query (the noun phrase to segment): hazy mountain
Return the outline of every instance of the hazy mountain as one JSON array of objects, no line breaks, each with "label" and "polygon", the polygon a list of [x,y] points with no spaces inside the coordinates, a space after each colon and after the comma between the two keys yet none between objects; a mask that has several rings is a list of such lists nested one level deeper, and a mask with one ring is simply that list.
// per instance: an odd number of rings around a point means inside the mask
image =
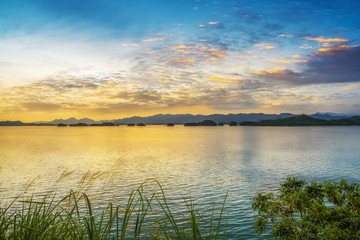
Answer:
[{"label": "hazy mountain", "polygon": [[[56,119],[52,121],[48,122],[45,123],[49,124],[53,124],[56,125],[60,123],[63,123],[68,125],[71,124],[76,124],[80,123],[93,124],[98,123],[98,121],[94,121],[94,120],[88,118],[78,119],[71,117],[73,118],[65,119]],[[45,122],[40,122],[43,123]]]},{"label": "hazy mountain", "polygon": [[[112,120],[110,121],[119,124],[137,123],[141,122],[147,124],[164,124],[169,123],[182,124],[190,122],[201,122],[205,120],[210,120],[214,121],[218,123],[228,123],[232,121],[238,122],[248,121],[252,121],[257,122],[263,120],[268,120],[279,119],[297,116],[297,115],[289,113],[274,114],[252,113],[246,114],[241,113],[237,114],[221,114],[203,115],[181,114],[159,114],[151,116],[145,117],[134,116],[134,117],[119,119]],[[320,113],[315,113],[317,114],[308,115],[314,118],[327,120],[334,119],[338,119],[350,117],[346,115],[342,116],[341,115],[333,116],[328,113],[324,114]]]},{"label": "hazy mountain", "polygon": [[356,114],[352,115],[345,115],[330,113],[314,113],[316,114],[307,115],[309,116],[317,119],[330,120],[334,119],[335,120],[339,119],[348,118],[353,116]]},{"label": "hazy mountain", "polygon": [[28,125],[20,121],[0,121],[0,126],[25,126]]},{"label": "hazy mountain", "polygon": [[[67,125],[72,124],[85,123],[89,125],[94,124],[99,124],[103,122],[111,122],[117,124],[124,125],[130,123],[139,123],[159,125],[170,123],[179,124],[183,124],[191,122],[201,122],[205,120],[209,120],[213,121],[217,123],[223,123],[227,124],[233,121],[238,123],[246,121],[257,122],[264,120],[272,120],[298,116],[299,114],[286,113],[276,114],[252,113],[244,114],[246,113],[240,113],[238,114],[221,114],[203,115],[181,114],[159,114],[151,116],[146,117],[142,117],[136,116],[127,118],[108,120],[97,121],[87,118],[78,119],[74,118],[64,119],[56,119],[50,122],[42,121],[37,122],[33,123],[23,123],[19,121],[6,121],[0,122],[0,126],[13,126],[36,125],[55,125],[62,123]],[[317,113],[309,115],[308,116],[318,119],[327,120],[348,118],[356,114],[351,115],[331,113],[321,113],[317,112]]]},{"label": "hazy mountain", "polygon": [[223,114],[203,115],[181,114],[159,114],[151,116],[146,117],[142,117],[134,116],[134,117],[112,120],[113,123],[120,124],[137,123],[141,122],[147,124],[165,124],[167,123],[182,124],[190,122],[201,122],[205,120],[210,120],[214,121],[218,123],[222,122],[224,123],[228,123],[232,121],[240,122],[243,121],[258,121],[266,119],[274,119],[287,117],[292,116],[296,116],[291,114],[282,114],[278,115],[274,114],[264,114],[261,113],[257,114],[229,114],[225,115]]}]

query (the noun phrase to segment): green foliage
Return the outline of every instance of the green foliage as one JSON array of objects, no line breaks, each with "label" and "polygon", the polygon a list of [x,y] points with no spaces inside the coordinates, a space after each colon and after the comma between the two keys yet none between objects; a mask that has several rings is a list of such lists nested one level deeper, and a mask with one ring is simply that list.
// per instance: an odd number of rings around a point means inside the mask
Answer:
[{"label": "green foliage", "polygon": [[275,239],[360,239],[360,184],[348,184],[344,179],[339,182],[332,181],[320,183],[314,182],[308,183],[295,177],[288,177],[284,183],[280,186],[280,194],[276,195],[272,193],[265,194],[259,193],[256,197],[252,198],[253,202],[252,206],[253,210],[258,212],[258,216],[256,219],[256,232],[262,234],[270,224],[272,228],[272,234]]},{"label": "green foliage", "polygon": [[[116,205],[110,202],[107,206],[100,209],[93,205],[88,195],[72,191],[60,201],[55,201],[55,195],[45,195],[42,201],[36,201],[31,197],[27,199],[23,196],[21,201],[17,199],[5,208],[0,208],[0,239],[27,240],[50,239],[89,239],[93,240],[108,239],[192,239],[224,239],[226,226],[223,215],[226,195],[220,209],[215,209],[215,204],[210,205],[208,209],[200,213],[195,207],[195,202],[192,198],[183,200],[188,211],[173,213],[161,185],[156,181],[159,190],[146,194],[142,185],[130,194],[125,205]],[[21,206],[13,206],[19,202]]]}]

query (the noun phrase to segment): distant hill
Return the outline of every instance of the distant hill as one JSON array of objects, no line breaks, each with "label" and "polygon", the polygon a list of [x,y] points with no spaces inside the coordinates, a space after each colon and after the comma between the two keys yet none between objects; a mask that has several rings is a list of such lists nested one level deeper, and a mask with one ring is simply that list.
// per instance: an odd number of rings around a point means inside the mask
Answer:
[{"label": "distant hill", "polygon": [[[203,115],[181,114],[159,114],[151,116],[146,117],[142,117],[136,116],[128,118],[110,120],[116,124],[120,124],[137,123],[142,122],[146,124],[166,124],[170,122],[177,124],[182,124],[192,122],[201,122],[205,120],[210,120],[214,121],[218,123],[224,123],[228,124],[233,121],[239,123],[245,121],[252,121],[257,122],[263,120],[267,120],[280,119],[297,116],[297,115],[289,113],[274,114],[254,113],[244,114],[244,113],[237,114],[221,114]],[[342,115],[334,116],[327,113],[327,114],[316,113],[309,116],[319,119],[323,119],[325,120],[346,118],[350,116],[340,116]]]},{"label": "distant hill", "polygon": [[[251,122],[257,122],[265,120],[270,120],[283,119],[298,116],[298,115],[290,113],[273,114],[255,113],[240,113],[238,114],[220,114],[204,115],[182,114],[159,114],[145,117],[135,116],[127,118],[97,121],[87,118],[78,119],[74,118],[62,119],[57,119],[48,122],[44,121],[40,121],[32,123],[23,123],[19,121],[6,121],[0,122],[0,126],[13,126],[46,125],[57,125],[61,123],[68,125],[73,124],[84,123],[89,125],[98,124],[105,122],[109,122],[120,125],[143,123],[147,125],[164,125],[169,123],[180,124],[195,122],[197,123],[206,120],[210,120],[218,123],[228,124],[231,122],[239,123],[248,121]],[[352,116],[332,113],[314,113],[316,114],[307,115],[315,119],[330,120],[332,119],[337,120],[351,117]]]},{"label": "distant hill", "polygon": [[360,126],[360,116],[354,116],[350,118],[336,119],[328,120],[318,119],[305,115],[300,115],[298,116],[281,119],[271,120],[264,120],[257,122],[251,122],[249,121],[241,122],[240,125],[245,126],[245,125],[250,126]]},{"label": "distant hill", "polygon": [[135,123],[142,122],[146,124],[165,124],[171,122],[175,124],[182,124],[192,122],[201,122],[205,120],[210,120],[219,123],[225,123],[227,124],[232,121],[240,122],[243,121],[258,121],[266,119],[272,119],[283,118],[291,116],[296,116],[289,113],[275,114],[271,114],[255,113],[245,114],[241,113],[239,114],[221,114],[203,115],[181,114],[159,114],[151,116],[145,117],[138,117],[138,116],[127,118],[112,120],[114,123],[119,124]]},{"label": "distant hill", "polygon": [[26,126],[26,124],[20,121],[1,121],[0,124],[0,126]]},{"label": "distant hill", "polygon": [[20,121],[0,121],[0,126],[44,126],[49,125],[51,124],[41,123],[38,124],[34,123],[24,123]]},{"label": "distant hill", "polygon": [[59,125],[57,124],[62,123],[68,125],[72,124],[85,123],[89,125],[92,124],[97,124],[101,122],[95,121],[93,120],[88,118],[78,119],[71,117],[73,118],[65,119],[56,119],[52,121],[48,122],[35,122],[38,123],[45,123],[53,125]]}]

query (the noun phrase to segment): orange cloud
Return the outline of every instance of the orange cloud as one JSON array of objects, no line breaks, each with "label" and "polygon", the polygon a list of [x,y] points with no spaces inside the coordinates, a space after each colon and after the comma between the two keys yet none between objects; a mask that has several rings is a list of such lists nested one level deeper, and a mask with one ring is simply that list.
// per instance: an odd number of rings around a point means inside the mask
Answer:
[{"label": "orange cloud", "polygon": [[273,68],[268,70],[264,70],[258,71],[253,72],[254,74],[263,75],[267,73],[279,73],[285,70],[286,69],[282,68],[275,67]]},{"label": "orange cloud", "polygon": [[278,59],[266,59],[266,61],[273,62],[273,63],[286,64],[290,64],[290,62],[286,60]]},{"label": "orange cloud", "polygon": [[299,75],[295,70],[291,70],[282,68],[274,67],[274,68],[266,70],[262,70],[254,71],[252,73],[263,77],[267,77],[275,79],[280,79],[284,80],[293,78]]},{"label": "orange cloud", "polygon": [[344,90],[359,89],[360,89],[360,84],[349,84],[351,85],[347,85],[341,88]]},{"label": "orange cloud", "polygon": [[284,37],[291,37],[291,35],[284,34],[281,34],[277,36]]},{"label": "orange cloud", "polygon": [[147,39],[141,40],[144,42],[151,42],[164,40],[166,38],[150,38],[152,39]]},{"label": "orange cloud", "polygon": [[313,97],[311,96],[305,96],[300,99],[302,100],[312,100]]},{"label": "orange cloud", "polygon": [[240,81],[240,79],[238,79],[223,77],[212,76],[207,79],[210,81],[215,81],[227,83],[239,83]]},{"label": "orange cloud", "polygon": [[263,44],[257,44],[253,45],[260,48],[258,49],[272,49],[275,47],[270,45],[270,44],[265,43]]},{"label": "orange cloud", "polygon": [[334,45],[336,46],[332,46],[328,48],[322,48],[318,49],[316,53],[312,54],[311,55],[311,56],[318,55],[326,54],[327,55],[335,54],[337,51],[349,48],[351,48],[351,46],[345,45]]},{"label": "orange cloud", "polygon": [[345,42],[349,40],[338,38],[327,38],[327,39],[322,36],[320,37],[303,37],[304,39],[309,40],[316,41],[322,43],[337,42]]},{"label": "orange cloud", "polygon": [[138,44],[131,44],[123,43],[122,45],[123,47],[127,47],[129,46],[136,47],[140,45]]}]

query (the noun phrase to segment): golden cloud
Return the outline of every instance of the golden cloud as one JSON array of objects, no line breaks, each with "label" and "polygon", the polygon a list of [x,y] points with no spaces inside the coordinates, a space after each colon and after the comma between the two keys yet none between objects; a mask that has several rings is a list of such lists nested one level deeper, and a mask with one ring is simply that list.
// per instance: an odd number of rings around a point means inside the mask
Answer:
[{"label": "golden cloud", "polygon": [[349,40],[338,38],[324,38],[324,36],[320,36],[322,37],[303,37],[303,39],[314,41],[316,41],[322,43],[327,43],[334,42],[332,43],[345,42]]},{"label": "golden cloud", "polygon": [[290,64],[290,62],[286,60],[280,59],[266,59],[266,61],[273,62],[273,63],[286,64]]},{"label": "golden cloud", "polygon": [[147,39],[141,40],[144,42],[151,42],[164,40],[166,38],[150,38],[152,39]]},{"label": "golden cloud", "polygon": [[291,70],[282,68],[274,67],[274,68],[266,70],[262,70],[254,71],[251,73],[264,77],[268,77],[274,79],[280,79],[284,80],[293,78],[298,76],[299,75],[295,70]]},{"label": "golden cloud", "polygon": [[291,37],[293,35],[281,34],[277,36],[284,37]]},{"label": "golden cloud", "polygon": [[318,49],[315,53],[310,55],[310,56],[323,55],[332,55],[339,51],[349,48],[353,48],[351,46],[345,45],[334,45],[328,48],[322,48]]},{"label": "golden cloud", "polygon": [[271,50],[269,49],[274,49],[274,46],[272,46],[268,43],[263,43],[265,44],[257,44],[253,45],[260,48],[258,49],[266,49]]},{"label": "golden cloud", "polygon": [[210,81],[214,81],[228,83],[238,83],[242,80],[238,79],[231,78],[225,77],[211,76],[207,79]]},{"label": "golden cloud", "polygon": [[347,85],[341,88],[344,90],[359,89],[360,89],[360,84],[349,84],[351,85]]}]

